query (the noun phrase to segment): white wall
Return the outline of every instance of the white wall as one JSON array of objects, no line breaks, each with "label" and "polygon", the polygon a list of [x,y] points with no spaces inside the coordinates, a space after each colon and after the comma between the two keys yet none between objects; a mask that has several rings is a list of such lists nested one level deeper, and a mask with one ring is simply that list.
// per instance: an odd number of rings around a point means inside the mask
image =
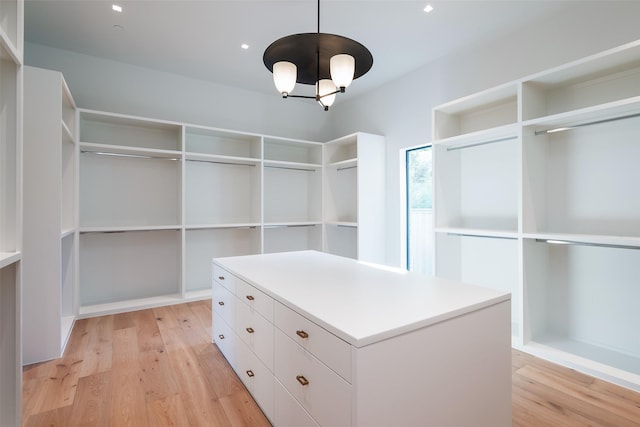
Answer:
[{"label": "white wall", "polygon": [[431,110],[436,105],[590,55],[640,38],[640,1],[613,1],[597,2],[577,1],[569,9],[520,29],[509,36],[483,43],[437,60],[371,93],[334,105],[331,117],[332,138],[358,131],[386,135],[387,255],[387,262],[392,265],[402,265],[405,256],[403,206],[404,173],[400,156],[401,149],[429,143],[431,139]]},{"label": "white wall", "polygon": [[[336,103],[328,114],[319,115],[317,105],[296,100],[287,100],[177,75],[29,43],[25,44],[25,64],[62,71],[76,102],[81,107],[288,137],[325,141],[359,131],[385,135],[387,147],[386,193],[387,197],[387,262],[392,265],[402,265],[405,248],[403,241],[403,185],[400,149],[429,143],[431,136],[431,109],[438,104],[611,48],[640,38],[640,1],[593,1],[576,0],[571,8],[519,29],[508,37],[487,41],[435,61],[371,93]],[[428,39],[425,43],[438,43]]]},{"label": "white wall", "polygon": [[318,141],[326,141],[321,135],[329,115],[318,114],[319,108],[315,103],[291,99],[284,101],[275,92],[270,96],[183,76],[31,43],[25,43],[25,64],[62,72],[78,107],[210,126],[234,130]]}]

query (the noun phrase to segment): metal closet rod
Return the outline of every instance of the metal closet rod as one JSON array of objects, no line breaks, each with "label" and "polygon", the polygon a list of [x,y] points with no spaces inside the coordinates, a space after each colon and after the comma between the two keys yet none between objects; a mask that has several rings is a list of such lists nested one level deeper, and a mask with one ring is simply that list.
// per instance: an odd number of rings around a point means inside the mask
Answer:
[{"label": "metal closet rod", "polygon": [[141,229],[119,230],[84,230],[79,232],[79,234],[117,234],[121,233],[140,232],[146,232],[169,231],[179,231],[180,227],[175,228],[171,228],[153,229]]},{"label": "metal closet rod", "polygon": [[263,167],[267,168],[282,169],[289,170],[304,171],[311,172],[315,172],[316,170],[317,169],[305,168],[300,168],[284,166],[266,165]]},{"label": "metal closet rod", "polygon": [[493,139],[465,145],[451,147],[447,147],[447,151],[453,151],[474,147],[479,146],[496,143],[506,141],[517,139],[518,139],[518,136],[507,136],[509,137],[505,137]]},{"label": "metal closet rod", "polygon": [[210,160],[190,159],[184,159],[187,161],[208,163],[225,165],[244,166],[255,167],[255,164],[244,163],[228,162]]},{"label": "metal closet rod", "polygon": [[492,239],[515,240],[519,239],[516,237],[503,236],[499,236],[479,235],[473,234],[457,233],[449,232],[446,234],[450,236],[469,237],[481,238]]},{"label": "metal closet rod", "polygon": [[569,240],[557,239],[536,239],[536,242],[542,243],[546,243],[560,245],[572,245],[587,246],[600,247],[622,249],[627,249],[640,250],[639,246],[626,245],[610,244],[605,243],[585,242],[573,241]]},{"label": "metal closet rod", "polygon": [[123,157],[141,159],[169,160],[176,161],[180,160],[179,158],[171,157],[158,156],[146,155],[128,154],[124,153],[115,153],[95,151],[85,150],[81,150],[81,154],[88,154],[108,156],[117,157]]},{"label": "metal closet rod", "polygon": [[288,225],[282,224],[284,225],[269,225],[262,227],[265,229],[285,228],[290,228],[309,227],[314,227],[318,224],[292,224]]},{"label": "metal closet rod", "polygon": [[640,117],[640,113],[633,114],[627,115],[622,116],[588,122],[567,126],[563,126],[539,131],[535,131],[534,134],[536,136],[553,133],[569,130],[576,128],[583,127],[600,124],[633,118]]},{"label": "metal closet rod", "polygon": [[341,167],[339,167],[335,170],[339,171],[343,171],[346,170],[353,169],[357,168],[357,165],[353,165],[355,166]]}]

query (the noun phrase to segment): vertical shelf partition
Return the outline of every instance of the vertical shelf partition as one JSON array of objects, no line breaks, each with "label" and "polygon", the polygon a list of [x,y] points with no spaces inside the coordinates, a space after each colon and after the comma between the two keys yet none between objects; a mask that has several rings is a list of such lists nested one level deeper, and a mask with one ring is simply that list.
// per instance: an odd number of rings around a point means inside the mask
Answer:
[{"label": "vertical shelf partition", "polygon": [[22,93],[23,81],[23,0],[7,0],[0,2],[0,339],[2,344],[0,348],[0,425],[15,426],[21,425],[21,409],[22,375],[21,365],[22,353],[21,309],[22,303],[21,277],[22,269],[22,152],[23,106]]},{"label": "vertical shelf partition", "polygon": [[23,297],[23,364],[29,364],[61,357],[70,334],[75,318],[75,300],[77,223],[75,213],[75,191],[77,180],[76,160],[77,152],[75,133],[75,104],[61,73],[32,67],[25,67],[24,108],[25,112],[24,157],[24,192]]},{"label": "vertical shelf partition", "polygon": [[640,391],[640,353],[635,326],[640,324],[640,317],[634,303],[640,299],[640,218],[640,200],[636,186],[640,176],[635,160],[640,157],[640,45],[639,41],[434,108],[436,223],[436,274],[513,292],[513,345],[536,355]]}]

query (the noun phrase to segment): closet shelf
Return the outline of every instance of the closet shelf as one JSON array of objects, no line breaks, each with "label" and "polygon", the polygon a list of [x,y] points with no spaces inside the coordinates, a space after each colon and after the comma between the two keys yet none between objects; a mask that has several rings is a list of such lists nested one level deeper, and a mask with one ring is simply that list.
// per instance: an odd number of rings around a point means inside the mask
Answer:
[{"label": "closet shelf", "polygon": [[0,252],[0,268],[3,268],[21,260],[21,252]]},{"label": "closet shelf", "polygon": [[538,118],[527,120],[523,122],[523,126],[532,132],[548,130],[550,128],[582,126],[590,122],[610,121],[619,118],[640,114],[640,96],[637,96],[629,98],[571,111]]}]

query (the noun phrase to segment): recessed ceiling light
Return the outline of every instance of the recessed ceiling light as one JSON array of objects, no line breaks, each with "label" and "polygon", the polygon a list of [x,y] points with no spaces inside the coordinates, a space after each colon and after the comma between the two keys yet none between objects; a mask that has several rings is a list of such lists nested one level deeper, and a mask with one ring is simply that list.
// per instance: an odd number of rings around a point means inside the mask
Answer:
[{"label": "recessed ceiling light", "polygon": [[113,4],[112,6],[112,10],[118,12],[122,12],[122,7],[116,4]]},{"label": "recessed ceiling light", "polygon": [[429,4],[427,4],[424,9],[424,12],[429,13],[435,9]]},{"label": "recessed ceiling light", "polygon": [[241,46],[242,49],[247,50],[249,47],[249,45],[245,43],[244,42]]}]

